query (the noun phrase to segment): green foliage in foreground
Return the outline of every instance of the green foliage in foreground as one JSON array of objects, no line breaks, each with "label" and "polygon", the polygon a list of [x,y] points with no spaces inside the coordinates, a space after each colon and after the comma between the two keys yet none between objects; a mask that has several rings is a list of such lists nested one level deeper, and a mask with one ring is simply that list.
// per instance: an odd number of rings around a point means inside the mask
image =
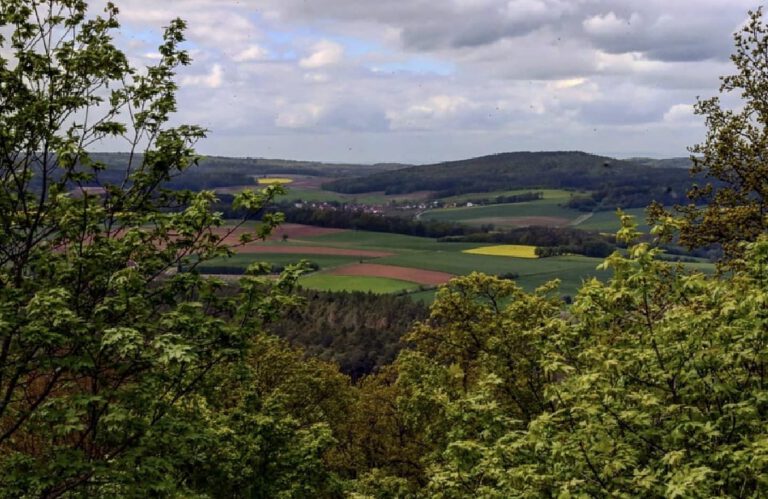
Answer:
[{"label": "green foliage in foreground", "polygon": [[[587,282],[567,311],[552,299],[552,287],[544,287],[529,295],[510,283],[477,274],[458,279],[439,293],[429,320],[410,334],[414,348],[403,352],[394,366],[398,373],[392,400],[418,445],[429,449],[408,474],[380,468],[359,486],[373,496],[384,497],[382,490],[405,486],[419,496],[462,497],[759,497],[768,494],[768,402],[767,371],[768,237],[747,246],[745,270],[727,279],[689,273],[655,259],[658,250],[645,243],[632,246],[627,257],[615,253],[603,264],[615,273],[610,282]],[[624,239],[634,239],[634,229],[625,219]]]},{"label": "green foliage in foreground", "polygon": [[[212,229],[222,225],[212,193],[164,192],[159,188],[197,162],[191,145],[206,133],[198,128],[165,126],[175,107],[173,73],[189,59],[179,48],[184,23],[175,20],[167,29],[158,64],[139,73],[111,43],[117,10],[110,4],[105,18],[87,19],[84,2],[4,0],[0,5],[0,24],[7,27],[13,60],[0,59],[4,101],[0,113],[0,419],[0,497],[356,497],[506,498],[511,497],[766,497],[768,490],[768,235],[739,245],[732,275],[710,276],[657,260],[661,250],[642,242],[630,218],[624,217],[618,238],[630,245],[627,252],[610,255],[602,266],[614,277],[584,283],[571,306],[565,306],[552,282],[529,294],[511,281],[475,273],[456,279],[439,291],[428,318],[411,329],[399,358],[355,386],[332,365],[311,358],[262,332],[279,315],[301,305],[292,290],[301,269],[292,269],[273,283],[253,268],[234,291],[192,272],[173,272],[227,253]],[[118,184],[106,180],[103,196],[76,189],[86,183],[98,183],[105,166],[89,157],[83,146],[106,136],[126,138],[143,151]],[[247,214],[261,211],[279,189],[241,193],[236,203]],[[666,217],[654,230],[663,243],[682,224]],[[89,109],[106,113],[90,125],[67,121]],[[125,107],[141,109],[125,124],[117,118]],[[58,46],[45,43],[52,32],[63,34]],[[265,235],[278,219],[266,219],[258,235]]]},{"label": "green foliage in foreground", "polygon": [[[109,3],[102,17],[89,17],[84,1],[0,1],[0,80],[2,88],[0,120],[0,497],[143,497],[190,496],[225,483],[258,496],[310,494],[327,486],[313,471],[328,437],[328,429],[316,427],[309,410],[294,418],[288,396],[271,398],[256,382],[265,374],[247,361],[267,348],[258,333],[275,314],[296,300],[289,293],[299,273],[294,268],[274,283],[249,275],[242,279],[237,295],[224,295],[220,282],[175,271],[227,253],[215,231],[224,221],[211,209],[216,200],[211,192],[168,192],[162,188],[199,161],[192,147],[206,132],[194,126],[167,124],[176,107],[174,72],[190,60],[182,49],[184,22],[172,20],[165,32],[156,65],[141,70],[131,67],[125,55],[113,45],[111,33],[118,28],[117,9]],[[138,154],[131,156],[118,180],[104,174],[106,166],[88,155],[86,147],[106,137],[127,141]],[[245,217],[259,213],[281,190],[240,193],[234,203]],[[246,451],[227,459],[243,425],[248,427]],[[243,236],[243,241],[268,234],[280,217],[264,218],[259,230]],[[93,194],[82,186],[100,184],[104,190]],[[268,389],[273,393],[281,386],[272,375]],[[238,392],[221,391],[222,386],[239,386]],[[195,473],[208,467],[214,471],[201,477]]]}]

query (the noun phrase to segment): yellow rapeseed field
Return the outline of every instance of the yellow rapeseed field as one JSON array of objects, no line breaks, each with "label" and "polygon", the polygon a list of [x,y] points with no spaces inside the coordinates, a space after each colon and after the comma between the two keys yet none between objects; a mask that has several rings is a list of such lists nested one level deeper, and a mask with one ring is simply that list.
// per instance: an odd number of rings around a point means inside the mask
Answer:
[{"label": "yellow rapeseed field", "polygon": [[500,245],[496,246],[482,247],[463,251],[466,253],[493,256],[503,256],[521,258],[527,258],[534,259],[538,258],[535,246],[519,245]]},{"label": "yellow rapeseed field", "polygon": [[287,178],[279,178],[274,177],[274,178],[258,178],[258,184],[262,185],[283,184],[288,184],[293,182],[293,179]]}]

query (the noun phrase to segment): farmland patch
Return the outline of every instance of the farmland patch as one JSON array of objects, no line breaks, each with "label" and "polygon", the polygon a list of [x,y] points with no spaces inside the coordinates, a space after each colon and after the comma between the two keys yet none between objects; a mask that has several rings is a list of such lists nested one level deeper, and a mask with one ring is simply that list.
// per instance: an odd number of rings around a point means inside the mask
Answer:
[{"label": "farmland patch", "polygon": [[319,246],[301,246],[279,245],[267,245],[250,243],[233,249],[238,253],[247,254],[270,253],[275,254],[295,254],[318,255],[329,255],[350,256],[368,258],[376,258],[392,256],[392,252],[344,248],[339,248]]},{"label": "farmland patch", "polygon": [[482,255],[499,256],[533,259],[539,258],[536,252],[536,246],[520,245],[497,245],[495,246],[488,246],[471,249],[463,251],[466,253]]},{"label": "farmland patch", "polygon": [[[285,238],[292,240],[337,234],[348,231],[344,229],[329,228],[298,224],[284,223],[279,226],[273,231],[268,240],[281,240]],[[239,239],[242,234],[247,233],[253,233],[252,229],[243,227],[236,229],[230,234],[231,228],[222,227],[213,230],[218,236],[226,236],[224,243],[230,245],[239,244]]]},{"label": "farmland patch", "polygon": [[413,268],[369,263],[354,264],[336,268],[330,274],[342,276],[369,276],[390,278],[422,284],[429,285],[437,285],[444,284],[454,276],[450,273]]},{"label": "farmland patch", "polygon": [[545,216],[521,216],[519,217],[491,217],[471,219],[466,219],[462,222],[474,225],[491,225],[502,227],[527,227],[534,226],[561,227],[569,225],[570,221],[568,218]]},{"label": "farmland patch", "polygon": [[414,283],[390,278],[367,276],[345,276],[333,275],[325,273],[316,273],[301,278],[300,283],[303,287],[320,290],[329,291],[356,291],[380,293],[383,294],[414,290],[418,289],[418,285]]},{"label": "farmland patch", "polygon": [[257,179],[258,185],[281,185],[293,183],[293,179],[289,178],[281,177],[261,177]]}]

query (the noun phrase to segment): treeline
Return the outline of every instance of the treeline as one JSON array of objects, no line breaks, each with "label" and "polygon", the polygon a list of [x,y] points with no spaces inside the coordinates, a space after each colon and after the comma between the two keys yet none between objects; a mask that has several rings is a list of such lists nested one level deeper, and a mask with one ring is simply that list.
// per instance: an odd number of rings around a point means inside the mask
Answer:
[{"label": "treeline", "polygon": [[605,186],[587,195],[575,195],[566,203],[567,207],[587,212],[600,211],[612,211],[623,208],[645,207],[654,201],[662,205],[669,206],[682,203],[687,199],[687,191],[682,188],[686,186],[679,186],[673,187],[668,185],[646,184],[634,185]]},{"label": "treeline", "polygon": [[527,202],[543,199],[543,192],[526,192],[521,194],[509,195],[501,195],[488,198],[474,198],[464,201],[467,203],[471,203],[475,205],[504,204]]},{"label": "treeline", "polygon": [[536,246],[538,255],[544,257],[566,254],[579,254],[592,257],[604,257],[609,255],[617,248],[612,238],[603,236],[596,232],[592,232],[571,228],[560,228],[535,226],[501,231],[468,234],[463,236],[452,236],[440,238],[442,242],[462,242],[508,244],[515,244]]},{"label": "treeline", "polygon": [[[461,236],[491,230],[491,226],[472,227],[458,223],[430,220],[417,220],[410,218],[380,214],[367,211],[362,207],[352,206],[335,201],[327,202],[328,208],[315,207],[306,205],[299,207],[291,203],[276,203],[269,211],[283,213],[285,222],[323,227],[400,234],[421,237],[439,238],[451,236]],[[225,218],[236,218],[242,216],[242,212],[233,208],[232,203],[234,196],[227,194],[218,195],[219,201],[214,207],[216,211],[221,212]],[[263,214],[257,213],[252,216],[258,218]]]},{"label": "treeline", "polygon": [[340,370],[355,380],[372,373],[393,361],[403,346],[401,339],[414,323],[427,318],[428,310],[425,305],[406,296],[385,295],[359,292],[324,292],[305,290],[299,292],[304,304],[293,308],[268,327],[268,331],[298,346],[311,355],[338,365]]},{"label": "treeline", "polygon": [[361,209],[322,209],[305,206],[297,207],[293,205],[284,204],[277,206],[276,211],[284,213],[286,222],[316,226],[401,234],[422,237],[438,238],[449,236],[459,236],[474,233],[482,230],[455,223],[429,220],[425,221],[395,216],[389,216],[368,212]]},{"label": "treeline", "polygon": [[[231,158],[211,156],[200,160],[199,165],[186,171],[181,175],[174,176],[162,187],[173,190],[188,190],[197,191],[221,187],[247,185],[256,185],[256,177],[267,175],[299,175],[324,176],[328,174],[319,163],[293,162],[252,158]],[[96,153],[91,155],[90,159],[104,166],[95,179],[84,184],[88,186],[97,186],[109,183],[118,183],[122,181],[131,157],[128,153]],[[143,154],[136,154],[132,160],[135,169],[144,161]]]},{"label": "treeline", "polygon": [[[243,267],[204,263],[195,268],[202,274],[213,275],[244,275],[247,269]],[[282,272],[286,269],[286,265],[274,263],[271,263],[266,270],[272,274],[278,274]],[[306,261],[304,267],[310,271],[316,271],[320,269],[320,266],[316,262]]]},{"label": "treeline", "polygon": [[[188,190],[197,191],[222,187],[250,185],[256,186],[256,177],[268,175],[301,175],[321,177],[344,177],[354,175],[364,175],[388,171],[405,166],[393,164],[379,164],[375,165],[326,163],[258,158],[237,158],[213,156],[208,156],[201,159],[198,165],[185,171],[181,176],[176,171],[162,187],[173,190]],[[90,156],[91,161],[100,164],[101,168],[92,180],[85,181],[83,185],[90,187],[96,187],[108,184],[120,184],[124,178],[131,156],[126,153],[95,153]],[[145,159],[142,154],[134,154],[132,162],[136,169]],[[86,170],[90,167],[80,164],[80,169]],[[37,184],[39,179],[32,183]]]}]

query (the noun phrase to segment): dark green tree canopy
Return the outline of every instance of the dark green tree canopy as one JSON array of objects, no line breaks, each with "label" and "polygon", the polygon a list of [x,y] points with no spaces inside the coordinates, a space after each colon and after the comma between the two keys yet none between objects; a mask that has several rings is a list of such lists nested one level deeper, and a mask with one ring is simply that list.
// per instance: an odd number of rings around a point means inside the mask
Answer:
[{"label": "dark green tree canopy", "polygon": [[[698,247],[716,243],[722,244],[728,259],[738,257],[742,252],[740,241],[754,241],[768,227],[768,128],[768,32],[761,8],[749,13],[749,20],[740,31],[734,34],[735,51],[731,58],[736,70],[733,74],[721,77],[720,94],[740,97],[740,105],[733,109],[726,108],[719,96],[701,100],[695,105],[695,113],[706,118],[707,134],[703,142],[691,148],[694,174],[703,174],[713,182],[695,188],[688,194],[692,201],[702,204],[677,207],[685,219],[680,236],[683,243],[691,247]],[[657,216],[661,210],[654,210]]]},{"label": "dark green tree canopy", "polygon": [[[255,276],[244,278],[239,295],[227,297],[218,292],[222,284],[177,268],[193,269],[201,261],[230,251],[222,246],[221,217],[210,209],[215,200],[213,192],[170,192],[162,186],[198,162],[192,146],[206,134],[199,126],[167,126],[176,107],[174,73],[190,59],[182,48],[184,21],[172,20],[165,31],[157,65],[142,69],[132,68],[124,54],[113,44],[112,33],[119,27],[116,6],[108,4],[102,16],[92,16],[81,0],[3,0],[0,4],[0,49],[0,237],[0,496],[56,496],[79,490],[86,495],[145,495],[175,484],[171,471],[184,446],[168,446],[165,435],[174,434],[180,442],[194,434],[200,421],[186,409],[206,387],[210,372],[243,358],[254,332],[288,297],[281,291],[291,286],[291,274],[271,287]],[[132,152],[122,179],[105,183],[100,177],[103,165],[89,157],[88,149],[105,138],[125,140]],[[244,214],[258,211],[278,192],[274,188],[259,192],[244,192],[233,203]],[[265,235],[279,217],[265,218],[259,232]]]}]

